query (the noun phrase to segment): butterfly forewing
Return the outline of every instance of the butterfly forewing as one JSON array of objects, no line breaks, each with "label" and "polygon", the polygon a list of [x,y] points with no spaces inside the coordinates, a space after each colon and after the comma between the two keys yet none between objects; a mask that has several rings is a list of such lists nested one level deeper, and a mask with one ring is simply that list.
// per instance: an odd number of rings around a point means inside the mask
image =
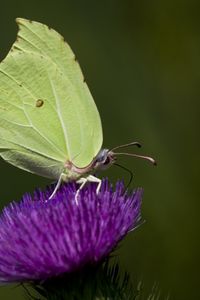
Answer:
[{"label": "butterfly forewing", "polygon": [[102,142],[102,131],[100,117],[87,85],[84,83],[82,74],[78,64],[74,58],[74,54],[58,33],[42,24],[21,19],[17,19],[20,26],[17,40],[6,58],[0,65],[0,155],[9,162],[23,169],[43,176],[55,178],[62,170],[66,161],[70,160],[78,167],[84,167],[88,165],[100,150]]}]

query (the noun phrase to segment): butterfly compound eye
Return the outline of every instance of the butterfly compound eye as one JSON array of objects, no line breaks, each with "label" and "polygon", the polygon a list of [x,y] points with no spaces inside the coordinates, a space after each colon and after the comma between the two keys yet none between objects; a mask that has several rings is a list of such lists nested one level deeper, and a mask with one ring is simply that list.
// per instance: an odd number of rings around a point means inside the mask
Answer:
[{"label": "butterfly compound eye", "polygon": [[103,165],[107,165],[110,164],[111,159],[108,155],[105,161],[104,161]]},{"label": "butterfly compound eye", "polygon": [[42,107],[44,103],[44,101],[40,99],[39,98],[36,102],[36,107]]}]

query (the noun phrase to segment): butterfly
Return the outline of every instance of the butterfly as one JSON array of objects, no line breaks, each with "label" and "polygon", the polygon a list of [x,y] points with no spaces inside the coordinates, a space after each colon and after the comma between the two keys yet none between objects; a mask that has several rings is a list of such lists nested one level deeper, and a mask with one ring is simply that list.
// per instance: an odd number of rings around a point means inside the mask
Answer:
[{"label": "butterfly", "polygon": [[[129,145],[140,145],[136,142],[124,145],[110,149],[102,149],[103,136],[100,116],[75,56],[71,49],[62,36],[54,30],[41,23],[20,18],[16,18],[19,29],[17,38],[7,56],[0,64],[0,156],[9,163],[24,170],[38,175],[56,180],[57,184],[51,197],[53,197],[62,182],[74,180],[80,183],[81,189],[87,181],[98,182],[97,193],[101,185],[101,180],[93,175],[98,169],[106,169],[116,161],[116,156],[124,153],[116,153],[112,150]],[[152,158],[140,156],[151,161],[155,162]],[[126,153],[128,155],[137,156],[139,155]]]}]

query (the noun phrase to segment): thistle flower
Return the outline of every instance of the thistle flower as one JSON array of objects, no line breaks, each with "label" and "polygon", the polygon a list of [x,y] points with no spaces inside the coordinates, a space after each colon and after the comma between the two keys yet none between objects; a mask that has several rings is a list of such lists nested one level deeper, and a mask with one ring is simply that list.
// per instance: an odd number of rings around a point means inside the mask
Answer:
[{"label": "thistle flower", "polygon": [[97,264],[109,255],[123,237],[136,226],[140,216],[140,209],[142,193],[142,189],[137,189],[130,194],[124,193],[124,183],[118,182],[114,191],[108,181],[104,179],[99,195],[96,194],[96,183],[89,183],[85,188],[80,191],[78,206],[75,201],[75,195],[79,186],[74,183],[70,183],[64,184],[57,192],[53,199],[49,200],[48,199],[52,191],[53,187],[47,188],[44,192],[40,190],[35,191],[33,196],[26,194],[19,203],[14,202],[4,209],[0,218],[0,282],[5,282],[44,281],[50,278],[65,274],[73,273],[80,270],[86,266],[92,266]]}]

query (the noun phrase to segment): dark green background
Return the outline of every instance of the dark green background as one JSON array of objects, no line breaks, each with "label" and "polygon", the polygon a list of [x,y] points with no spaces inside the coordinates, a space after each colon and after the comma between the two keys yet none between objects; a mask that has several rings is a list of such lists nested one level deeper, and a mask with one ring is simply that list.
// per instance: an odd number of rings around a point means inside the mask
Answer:
[{"label": "dark green background", "polygon": [[[133,279],[143,279],[147,290],[156,281],[165,295],[169,292],[172,299],[200,299],[199,282],[199,256],[200,252],[199,233],[200,225],[199,220],[200,202],[198,198],[199,182],[199,144],[200,78],[200,1],[146,1],[121,1],[67,1],[29,1],[0,1],[0,58],[3,59],[16,37],[17,28],[14,19],[19,16],[43,22],[59,31],[69,43],[76,54],[83,70],[87,82],[93,95],[101,116],[104,130],[104,147],[110,147],[134,140],[140,140],[144,146],[140,153],[152,155],[157,159],[159,167],[155,168],[145,162],[129,158],[120,158],[121,163],[133,170],[135,176],[133,186],[143,186],[145,190],[142,213],[146,223],[126,238],[118,251],[121,266],[130,272]],[[13,199],[19,199],[24,192],[31,191],[36,187],[45,185],[48,181],[17,169],[0,160],[1,179],[0,202],[1,207]],[[14,286],[0,287],[0,299],[23,299],[23,290]],[[107,175],[113,180],[128,176],[121,170],[114,167],[102,177]]]}]

